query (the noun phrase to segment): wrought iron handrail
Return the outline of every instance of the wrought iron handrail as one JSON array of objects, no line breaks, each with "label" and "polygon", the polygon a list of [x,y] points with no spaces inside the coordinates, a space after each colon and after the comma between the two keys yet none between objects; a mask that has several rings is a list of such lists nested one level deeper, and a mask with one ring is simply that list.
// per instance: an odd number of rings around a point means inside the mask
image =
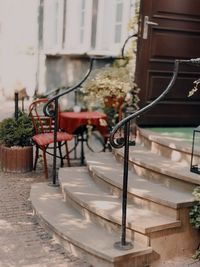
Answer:
[{"label": "wrought iron handrail", "polygon": [[[120,148],[124,147],[124,160],[123,181],[122,204],[122,211],[121,234],[121,240],[113,245],[120,249],[124,250],[129,249],[133,247],[132,243],[126,241],[126,220],[127,204],[128,182],[128,175],[129,153],[129,149],[130,141],[129,143],[130,127],[130,121],[142,115],[146,112],[152,108],[162,99],[166,96],[172,88],[176,80],[178,74],[179,68],[179,64],[182,63],[193,64],[200,65],[200,58],[195,59],[185,60],[180,60],[176,59],[174,63],[174,68],[172,77],[169,82],[166,89],[153,101],[149,104],[141,109],[133,113],[126,117],[117,124],[112,130],[110,134],[110,145],[115,148]],[[124,129],[124,137],[119,137],[115,138],[116,133],[123,127]]]},{"label": "wrought iron handrail", "polygon": [[47,98],[51,96],[53,96],[59,94],[61,90],[65,90],[69,89],[69,87],[63,86],[61,87],[59,87],[55,89],[51,90],[44,94],[44,97],[48,97]]},{"label": "wrought iron handrail", "polygon": [[134,119],[143,114],[156,105],[159,101],[165,97],[165,96],[170,90],[174,84],[175,81],[178,73],[179,66],[180,60],[175,60],[174,69],[172,77],[167,87],[156,99],[146,106],[132,114],[126,117],[117,124],[116,125],[112,130],[110,134],[110,144],[115,148],[122,148],[124,145],[123,138],[116,138],[114,137],[117,131],[124,125]]},{"label": "wrought iron handrail", "polygon": [[[53,117],[55,122],[54,127],[54,149],[53,154],[54,152],[53,163],[53,185],[56,185],[57,178],[56,165],[57,154],[56,150],[57,128],[58,130],[58,102],[59,98],[72,92],[79,88],[86,80],[89,76],[93,68],[94,59],[95,60],[104,60],[125,59],[124,53],[125,47],[130,38],[137,36],[137,32],[127,37],[124,43],[121,50],[121,55],[120,57],[106,56],[94,56],[90,57],[90,61],[88,70],[87,71],[81,80],[75,85],[69,88],[64,86],[51,91],[50,93],[47,93],[47,95],[51,95],[50,94],[55,92],[56,94],[49,99],[49,100],[44,106],[43,110],[45,115],[48,116]],[[48,108],[49,106],[53,101],[54,103],[54,109],[52,112],[52,108],[49,112]],[[64,90],[64,91],[60,93],[60,90]],[[85,55],[89,56],[86,54],[85,54]]]},{"label": "wrought iron handrail", "polygon": [[48,107],[52,102],[69,93],[76,90],[77,89],[84,83],[89,76],[93,68],[93,64],[95,60],[104,60],[125,59],[121,57],[105,56],[93,56],[89,58],[91,59],[90,60],[89,67],[86,73],[82,79],[75,85],[71,87],[65,87],[65,86],[55,89],[57,90],[52,90],[51,92],[59,90],[66,90],[61,93],[59,93],[49,99],[49,100],[45,105],[43,110],[45,114],[45,115],[50,116],[54,115],[50,113],[49,114]]},{"label": "wrought iron handrail", "polygon": [[[93,68],[93,64],[95,60],[104,60],[125,59],[120,56],[121,57],[105,56],[91,56],[90,59],[89,67],[87,71],[81,80],[75,85],[69,88],[70,87],[64,87],[64,86],[57,89],[55,91],[59,89],[60,92],[60,89],[64,90],[64,91],[55,95],[50,98],[48,102],[44,105],[43,111],[46,116],[53,117],[55,122],[54,125],[54,148],[53,155],[54,153],[53,162],[53,177],[52,184],[55,185],[56,185],[57,180],[56,161],[57,159],[56,144],[58,124],[58,102],[59,98],[72,92],[81,87],[81,86],[86,80],[89,76]],[[48,109],[49,105],[53,102],[54,102],[54,110],[50,109],[49,111]]]},{"label": "wrought iron handrail", "polygon": [[[91,72],[93,67],[93,63],[95,58],[91,58],[90,61],[89,67],[87,71],[81,80],[75,85],[69,88],[70,87],[62,87],[63,91],[65,88],[66,90],[62,92],[57,94],[49,99],[49,100],[44,106],[43,111],[46,116],[53,117],[54,119],[54,136],[53,155],[53,174],[52,185],[57,185],[57,172],[56,168],[57,154],[57,145],[56,147],[57,140],[58,120],[58,104],[59,98],[75,90],[81,86],[83,82],[87,79]],[[53,101],[54,103],[54,110],[48,110],[49,105],[50,105]]]}]

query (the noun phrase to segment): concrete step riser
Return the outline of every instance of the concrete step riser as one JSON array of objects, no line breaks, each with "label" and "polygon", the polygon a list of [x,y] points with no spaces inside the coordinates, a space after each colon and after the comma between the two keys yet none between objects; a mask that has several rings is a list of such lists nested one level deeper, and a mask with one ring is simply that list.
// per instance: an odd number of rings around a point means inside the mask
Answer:
[{"label": "concrete step riser", "polygon": [[148,137],[143,135],[140,131],[137,137],[137,143],[143,144],[146,148],[153,152],[157,154],[165,157],[168,158],[173,161],[182,161],[187,163],[190,164],[191,160],[191,153],[187,151],[184,151],[179,148],[175,148],[174,146],[171,147],[166,144],[166,145],[159,142],[159,140],[156,140],[148,139]]},{"label": "concrete step riser", "polygon": [[[155,171],[152,166],[148,166],[141,165],[143,164],[136,161],[138,160],[129,159],[129,169],[131,170],[139,176],[147,179],[156,183],[162,184],[163,185],[169,188],[176,189],[178,190],[183,187],[187,191],[193,192],[193,191],[196,186],[194,184],[180,180],[175,177],[166,175],[167,174],[162,173],[162,169],[161,168],[160,172]],[[117,161],[123,164],[123,155],[117,151],[114,152]]]},{"label": "concrete step riser", "polygon": [[100,227],[96,227],[92,222],[88,221],[76,212],[74,213],[72,208],[66,203],[63,202],[62,195],[60,194],[58,189],[52,189],[46,184],[37,184],[32,187],[30,196],[33,208],[40,224],[44,226],[66,249],[74,255],[81,258],[95,267],[139,267],[148,266],[150,260],[150,256],[152,252],[152,248],[139,245],[135,240],[133,248],[127,251],[118,250],[112,245],[118,240],[115,234],[112,235]]},{"label": "concrete step riser", "polygon": [[[121,237],[121,229],[120,222],[118,223],[115,222],[107,219],[105,219],[103,215],[101,216],[100,212],[96,211],[96,212],[91,211],[89,208],[85,207],[83,203],[81,203],[68,191],[63,188],[62,190],[64,198],[64,200],[72,206],[83,216],[96,224],[101,226],[107,230],[111,233],[117,233],[119,237],[119,241]],[[148,236],[142,234],[130,229],[127,229],[126,233],[127,237],[127,239],[132,240],[134,240],[148,247],[150,242]]]},{"label": "concrete step riser", "polygon": [[81,258],[87,262],[91,263],[91,265],[92,267],[94,263],[94,266],[99,267],[116,267],[118,266],[113,263],[107,262],[104,260],[96,257],[95,255],[87,253],[78,246],[69,240],[60,233],[57,232],[56,229],[53,229],[51,224],[50,224],[43,219],[37,212],[38,211],[34,210],[35,215],[36,215],[39,222],[41,226],[45,227],[50,234],[51,234],[53,238],[59,242],[67,251],[71,253],[77,257]]},{"label": "concrete step riser", "polygon": [[[151,244],[154,249],[155,253],[152,255],[152,259],[157,260],[159,259],[155,258],[159,255],[162,255],[162,259],[168,259],[169,255],[174,256],[177,252],[180,256],[183,250],[187,250],[192,252],[197,245],[198,240],[196,231],[192,230],[189,222],[188,213],[188,209],[181,209],[179,213],[179,218],[182,222],[182,226],[177,228],[169,229],[164,229],[160,231],[152,233],[147,234],[147,237],[143,236],[143,240],[141,239],[142,235],[137,235],[133,236],[134,232],[127,231],[127,239],[136,240],[144,243],[148,241],[147,245]],[[93,221],[98,224],[104,227],[110,231],[118,231],[119,235],[119,241],[120,239],[120,235],[119,226],[115,227],[110,221],[110,223],[98,215],[93,213],[76,200],[71,193],[64,190],[65,199],[75,208],[79,210],[79,212],[83,215],[89,220]],[[181,240],[183,243],[182,245],[177,247],[177,240]],[[191,234],[192,242],[190,237],[190,245],[188,245],[186,241]],[[161,244],[165,244],[165,251],[162,251],[162,247]]]},{"label": "concrete step riser", "polygon": [[[161,255],[162,260],[167,260],[170,258],[176,257],[177,255],[182,256],[186,256],[186,252],[189,255],[193,255],[195,251],[199,244],[199,234],[197,230],[193,229],[189,221],[189,212],[188,208],[187,208],[180,210],[180,219],[183,225],[179,228],[170,229],[166,229],[164,232],[151,233],[150,237],[151,243],[150,243],[156,253],[152,253],[152,261],[158,260],[155,263],[155,265],[157,267],[159,266],[159,256],[157,255]],[[151,266],[151,267],[155,267],[153,262]],[[164,246],[164,250],[162,246]]]},{"label": "concrete step riser", "polygon": [[[130,192],[128,192],[128,202],[129,200],[131,204],[132,203],[137,207],[148,209],[155,212],[169,216],[172,218],[177,219],[178,215],[178,210],[155,202],[145,198],[139,197]],[[94,171],[89,168],[89,172],[94,181],[103,189],[104,189],[114,195],[116,195],[121,198],[122,194],[122,188],[119,188],[119,187],[108,182],[105,178],[100,176],[94,172]]]}]

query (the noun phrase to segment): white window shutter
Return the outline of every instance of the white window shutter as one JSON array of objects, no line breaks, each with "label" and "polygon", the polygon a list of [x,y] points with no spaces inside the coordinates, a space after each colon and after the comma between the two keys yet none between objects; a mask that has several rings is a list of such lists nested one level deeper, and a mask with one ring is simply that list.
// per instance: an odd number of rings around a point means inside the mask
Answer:
[{"label": "white window shutter", "polygon": [[44,49],[47,50],[51,50],[58,51],[61,49],[62,45],[63,18],[63,0],[45,0],[44,3],[44,22],[43,27],[44,31]]},{"label": "white window shutter", "polygon": [[119,55],[121,52],[121,48],[124,42],[128,35],[128,23],[130,19],[131,14],[130,9],[131,4],[131,0],[100,0],[98,7],[97,19],[96,38],[96,45],[90,53],[100,54]]},{"label": "white window shutter", "polygon": [[92,11],[92,0],[68,0],[67,3],[66,12],[65,33],[65,42],[64,46],[65,50],[69,51],[76,53],[83,53],[87,52],[90,48],[91,35]]}]

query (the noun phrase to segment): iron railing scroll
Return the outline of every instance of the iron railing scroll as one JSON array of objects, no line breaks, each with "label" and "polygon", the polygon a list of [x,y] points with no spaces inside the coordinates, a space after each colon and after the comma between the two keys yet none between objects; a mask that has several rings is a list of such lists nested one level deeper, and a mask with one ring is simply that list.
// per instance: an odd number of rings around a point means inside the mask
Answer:
[{"label": "iron railing scroll", "polygon": [[[45,105],[43,109],[45,115],[53,118],[55,122],[54,129],[54,142],[53,147],[54,145],[53,152],[53,170],[52,185],[57,185],[57,172],[56,168],[57,162],[57,152],[56,145],[58,126],[58,106],[59,98],[75,90],[81,86],[83,82],[87,79],[91,72],[93,67],[93,63],[95,58],[91,58],[90,61],[89,67],[87,71],[81,80],[77,84],[72,87],[65,87],[59,88],[59,91],[62,90],[62,92],[57,94],[50,98],[48,102]],[[50,109],[49,111],[49,107],[53,102],[54,104],[54,110]],[[57,88],[55,91],[58,90]]]},{"label": "iron railing scroll", "polygon": [[[128,173],[129,151],[129,146],[131,145],[129,141],[130,125],[131,120],[133,120],[142,115],[156,105],[162,99],[166,96],[173,87],[177,77],[180,63],[185,63],[189,64],[200,65],[200,58],[195,59],[185,60],[175,60],[173,74],[166,89],[153,101],[149,104],[141,109],[129,115],[119,122],[112,130],[110,134],[110,145],[114,148],[118,149],[124,147],[124,152],[123,181],[122,204],[122,208],[121,231],[121,240],[113,245],[117,248],[124,250],[131,249],[133,246],[132,242],[126,240],[126,236],[127,204],[128,182]],[[123,128],[124,135],[117,138],[117,132]]]}]

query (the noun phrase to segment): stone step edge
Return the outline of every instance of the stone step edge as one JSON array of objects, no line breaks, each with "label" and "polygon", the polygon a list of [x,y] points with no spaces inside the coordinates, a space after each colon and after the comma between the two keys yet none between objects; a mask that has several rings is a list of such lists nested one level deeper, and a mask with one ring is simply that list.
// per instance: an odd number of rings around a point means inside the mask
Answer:
[{"label": "stone step edge", "polygon": [[[137,158],[137,154],[135,157],[130,154],[129,157],[129,162],[136,165],[144,168],[151,171],[158,173],[160,173],[169,177],[172,179],[176,179],[176,180],[185,182],[190,184],[199,185],[200,185],[200,179],[196,178],[197,176],[191,173],[190,177],[188,179],[188,176],[181,174],[175,172],[170,170],[169,168],[160,168],[156,165],[152,165]],[[114,150],[113,151],[114,155],[117,156],[119,155],[122,159],[123,157],[123,151],[120,149],[116,149]],[[153,157],[153,153],[152,152],[148,152],[152,155]],[[169,159],[168,159],[169,161],[171,160]],[[134,152],[133,153],[134,155]],[[173,164],[173,161],[172,162]],[[122,166],[123,168],[123,165]]]},{"label": "stone step edge", "polygon": [[[96,216],[97,216],[112,223],[114,223],[120,226],[121,222],[117,219],[103,211],[99,210],[100,209],[96,210],[93,206],[92,208],[88,203],[86,203],[71,192],[68,189],[66,185],[62,185],[64,178],[63,180],[62,175],[61,173],[61,178],[59,174],[59,177],[60,185],[62,188],[64,194],[66,194],[65,197],[68,198],[80,207],[85,209]],[[180,220],[178,220],[172,219],[174,220],[163,225],[148,227],[144,228],[140,226],[130,222],[129,223],[127,218],[127,229],[129,229],[137,232],[141,234],[147,234],[164,230],[169,229],[176,228],[181,226],[181,224]],[[65,170],[68,172],[69,168]],[[154,213],[152,210],[152,214]]]},{"label": "stone step edge", "polygon": [[137,132],[142,136],[150,141],[155,142],[170,149],[179,151],[190,155],[191,153],[191,145],[183,141],[179,141],[173,140],[173,144],[169,144],[172,143],[172,140],[168,141],[161,135],[152,131],[144,129],[137,127]]},{"label": "stone step edge", "polygon": [[[140,256],[151,254],[153,250],[152,249],[151,247],[140,247],[136,249],[134,248],[127,251],[121,250],[117,250],[117,256],[115,257],[111,257],[113,256],[109,253],[105,254],[105,253],[97,251],[97,250],[90,246],[86,247],[78,241],[62,232],[58,227],[58,226],[52,224],[50,220],[45,215],[45,211],[41,212],[41,206],[40,209],[38,203],[38,199],[34,198],[33,191],[35,191],[37,186],[43,185],[48,186],[47,183],[41,183],[37,184],[33,184],[31,189],[30,196],[31,203],[36,215],[39,219],[39,220],[43,222],[48,229],[55,234],[60,238],[64,241],[68,242],[79,249],[83,250],[84,252],[108,262],[112,263],[116,262],[120,262],[123,258],[127,259],[135,257]],[[59,201],[59,204],[64,206],[66,209],[66,203],[62,202],[62,196],[57,200],[54,199],[54,201]],[[54,213],[54,218],[56,217],[55,210],[56,209],[52,209],[52,213]],[[51,191],[53,191],[57,188],[51,188],[50,192]],[[114,246],[113,248],[109,249],[113,250]]]},{"label": "stone step edge", "polygon": [[[189,201],[182,203],[175,203],[169,200],[165,200],[146,193],[143,193],[135,192],[133,187],[132,190],[129,185],[128,192],[128,193],[136,197],[147,200],[160,205],[165,206],[170,208],[175,209],[190,207],[194,204],[194,201]],[[92,175],[96,175],[96,177],[97,177],[110,185],[117,188],[122,191],[122,184],[114,181],[111,179],[107,177],[100,172],[94,167],[87,163],[88,169],[91,174]]]}]

